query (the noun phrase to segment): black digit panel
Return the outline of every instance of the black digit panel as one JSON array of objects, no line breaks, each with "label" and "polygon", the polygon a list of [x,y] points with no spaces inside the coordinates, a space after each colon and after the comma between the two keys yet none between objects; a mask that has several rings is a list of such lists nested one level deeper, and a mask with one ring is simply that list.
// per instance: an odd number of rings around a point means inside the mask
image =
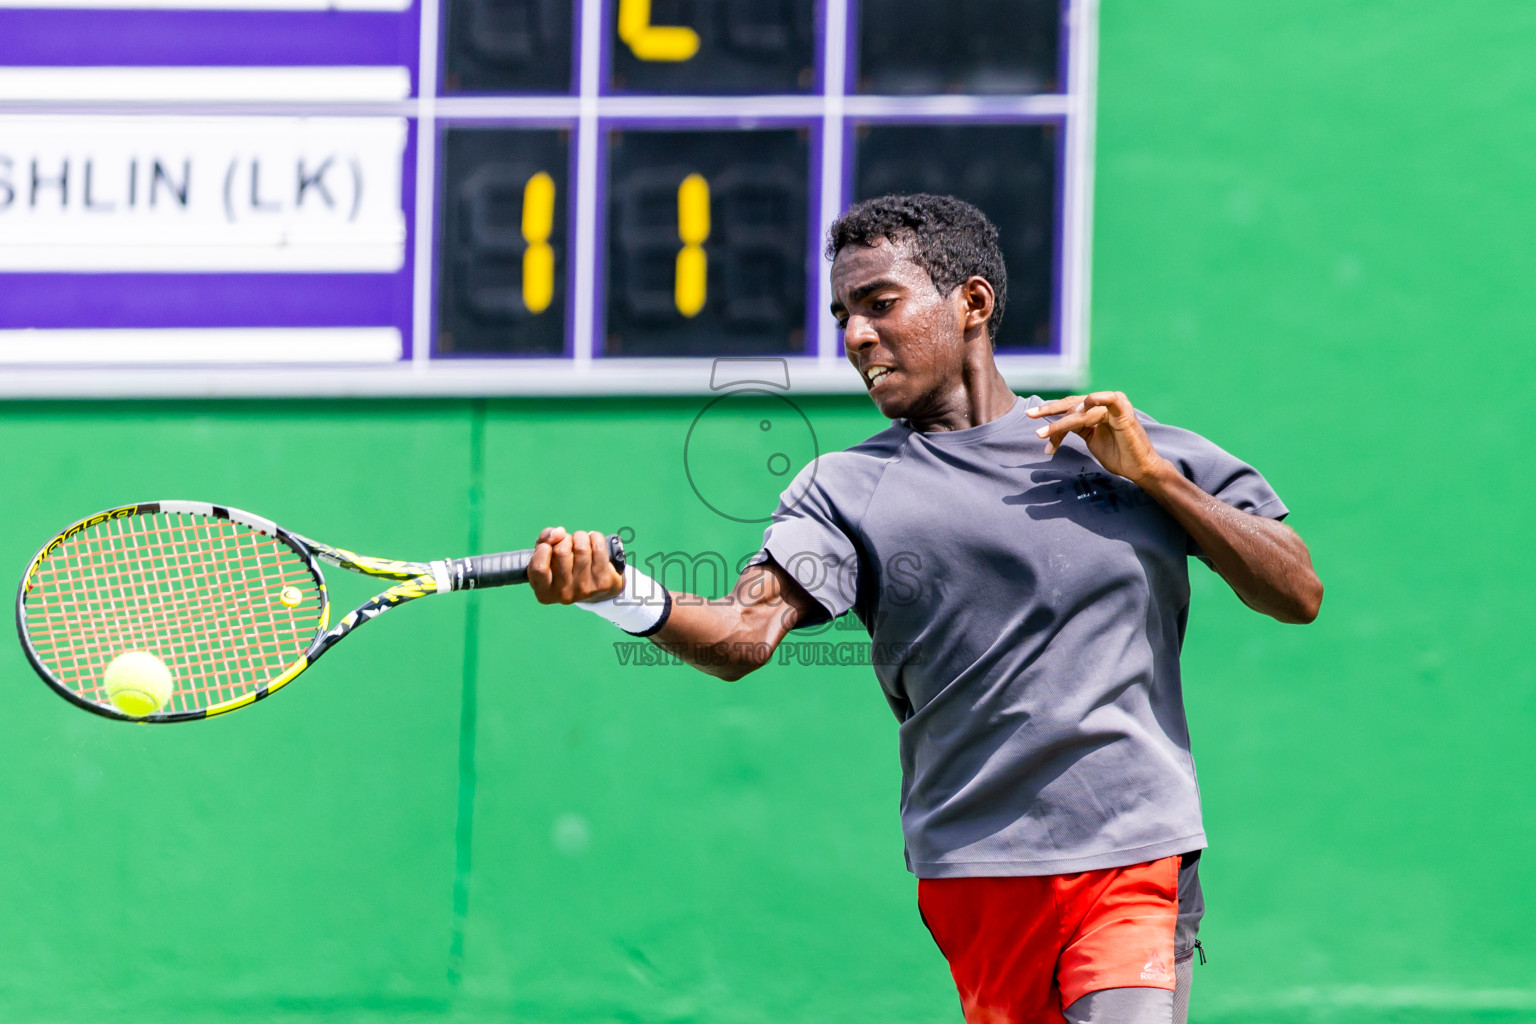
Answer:
[{"label": "black digit panel", "polygon": [[979,207],[997,225],[1008,276],[1007,305],[997,344],[999,350],[1036,350],[1049,347],[1053,338],[1054,237],[1056,233],[1057,129],[1053,124],[975,125],[862,125],[857,128],[855,200],[891,193],[950,193]]},{"label": "black digit panel", "polygon": [[1059,85],[1058,58],[1063,15],[1060,0],[858,0],[857,92],[874,94],[1035,93],[1056,91]]},{"label": "black digit panel", "polygon": [[705,356],[776,353],[799,354],[805,351],[809,146],[806,128],[739,131],[614,131],[609,134],[609,200],[604,354],[612,356]]},{"label": "black digit panel", "polygon": [[440,308],[436,350],[441,355],[521,354],[561,355],[565,348],[567,202],[569,135],[565,130],[454,128],[445,133],[438,296]]},{"label": "black digit panel", "polygon": [[443,89],[445,93],[543,92],[567,93],[572,91],[573,6],[570,0],[451,0],[446,7],[446,45]]},{"label": "black digit panel", "polygon": [[618,92],[687,94],[808,92],[815,84],[815,0],[634,0],[610,0],[611,90]]}]

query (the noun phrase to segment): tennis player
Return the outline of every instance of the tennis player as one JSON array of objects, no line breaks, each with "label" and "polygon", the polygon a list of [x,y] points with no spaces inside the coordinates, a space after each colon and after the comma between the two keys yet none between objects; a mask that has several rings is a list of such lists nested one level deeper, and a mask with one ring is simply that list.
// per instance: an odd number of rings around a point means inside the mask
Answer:
[{"label": "tennis player", "polygon": [[833,306],[851,363],[891,426],[863,443],[813,461],[787,490],[753,562],[723,599],[679,601],[631,567],[616,574],[597,533],[542,531],[528,576],[543,603],[579,603],[716,676],[734,680],[764,664],[787,632],[854,611],[874,640],[875,672],[900,725],[901,809],[908,866],[918,876],[918,909],[949,964],[968,1024],[1184,1022],[1202,904],[1196,861],[1206,843],[1181,691],[1179,655],[1189,607],[1188,556],[1212,566],[1248,606],[1283,622],[1307,623],[1317,616],[1323,592],[1304,543],[1282,520],[1287,509],[1259,472],[1194,432],[1159,424],[1113,390],[1049,401],[1016,397],[994,363],[993,344],[1005,309],[1006,277],[995,228],[979,210],[950,196],[885,196],[856,205],[829,229]]}]

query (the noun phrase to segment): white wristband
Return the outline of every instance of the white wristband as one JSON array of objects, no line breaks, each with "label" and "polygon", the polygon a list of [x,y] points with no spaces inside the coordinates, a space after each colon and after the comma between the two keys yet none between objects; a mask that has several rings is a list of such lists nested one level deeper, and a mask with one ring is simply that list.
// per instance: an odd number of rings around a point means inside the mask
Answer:
[{"label": "white wristband", "polygon": [[592,602],[577,602],[576,606],[592,612],[606,619],[628,633],[638,636],[649,636],[664,627],[671,610],[671,598],[669,592],[653,579],[628,564],[624,570],[624,589],[613,598]]}]

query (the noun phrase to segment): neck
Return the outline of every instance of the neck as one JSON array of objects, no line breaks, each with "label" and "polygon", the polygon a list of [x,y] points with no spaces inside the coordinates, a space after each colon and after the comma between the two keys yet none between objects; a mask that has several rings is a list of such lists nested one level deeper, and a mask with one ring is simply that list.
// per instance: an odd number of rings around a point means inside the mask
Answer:
[{"label": "neck", "polygon": [[995,365],[990,342],[983,336],[978,343],[967,344],[964,359],[949,387],[931,414],[909,417],[908,421],[914,430],[925,433],[961,430],[982,425],[999,418],[1011,410],[1017,398]]}]

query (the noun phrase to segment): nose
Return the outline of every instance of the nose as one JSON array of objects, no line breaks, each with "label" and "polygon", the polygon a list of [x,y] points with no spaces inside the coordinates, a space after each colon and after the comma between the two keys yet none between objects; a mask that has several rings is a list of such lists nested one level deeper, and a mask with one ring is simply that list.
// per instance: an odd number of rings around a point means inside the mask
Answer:
[{"label": "nose", "polygon": [[859,353],[872,346],[878,341],[878,336],[874,329],[871,321],[866,317],[852,316],[847,322],[844,333],[844,345],[846,350],[851,353]]}]

